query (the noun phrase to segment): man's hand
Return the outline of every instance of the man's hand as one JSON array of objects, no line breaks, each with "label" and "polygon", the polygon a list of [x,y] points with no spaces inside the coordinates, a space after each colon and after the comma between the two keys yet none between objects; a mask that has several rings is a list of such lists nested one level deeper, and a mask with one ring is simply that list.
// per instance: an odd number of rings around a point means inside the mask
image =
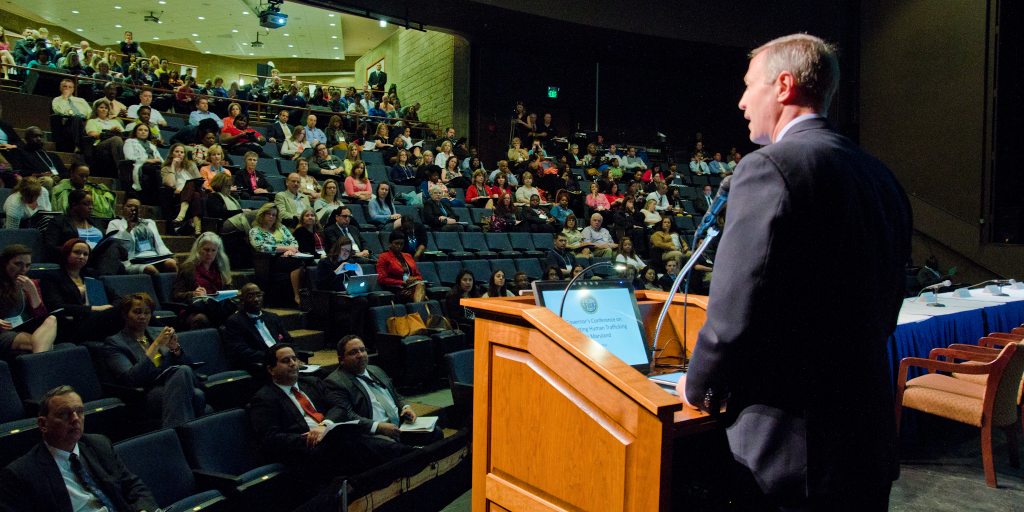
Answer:
[{"label": "man's hand", "polygon": [[368,258],[370,254],[369,250],[364,250],[354,254],[358,257]]},{"label": "man's hand", "polygon": [[687,401],[686,396],[685,390],[686,376],[682,375],[679,380],[676,387],[676,391],[682,402],[684,404],[689,407],[694,409],[698,409],[698,407],[691,404]]},{"label": "man's hand", "polygon": [[417,416],[411,407],[407,405],[401,411],[401,415],[402,419],[405,419],[407,423],[411,423],[416,421]]},{"label": "man's hand", "polygon": [[270,143],[275,143],[277,142],[275,138],[273,137],[272,137],[268,139]]},{"label": "man's hand", "polygon": [[204,287],[200,286],[196,288],[196,289],[193,293],[193,297],[201,297],[206,295],[207,293]]},{"label": "man's hand", "polygon": [[397,441],[400,436],[400,431],[399,427],[389,423],[380,422],[377,426],[376,434],[385,436]]},{"label": "man's hand", "polygon": [[9,331],[13,329],[13,324],[10,322],[4,320],[0,320],[0,332],[5,332]]},{"label": "man's hand", "polygon": [[324,435],[326,431],[326,427],[322,425],[318,425],[306,433],[302,434],[306,439],[306,444],[308,448],[312,448],[318,444],[322,440]]}]

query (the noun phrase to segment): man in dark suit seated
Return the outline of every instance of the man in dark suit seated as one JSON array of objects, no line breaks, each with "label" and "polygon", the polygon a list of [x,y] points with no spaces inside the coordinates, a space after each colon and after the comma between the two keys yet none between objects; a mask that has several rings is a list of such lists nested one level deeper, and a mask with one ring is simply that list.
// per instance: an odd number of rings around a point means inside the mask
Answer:
[{"label": "man in dark suit seated", "polygon": [[351,210],[348,206],[343,206],[335,209],[334,214],[334,223],[323,231],[326,247],[333,247],[334,242],[343,236],[347,236],[352,242],[352,252],[350,257],[353,263],[362,264],[375,262],[375,260],[366,246],[358,226],[351,224],[352,215]]},{"label": "man in dark suit seated", "polygon": [[544,261],[545,268],[552,266],[560,270],[562,279],[568,279],[572,277],[572,270],[576,265],[576,260],[572,253],[566,249],[567,242],[567,238],[565,234],[560,232],[555,235],[554,244],[554,249],[548,251]]},{"label": "man in dark suit seated", "polygon": [[84,434],[84,405],[79,395],[69,386],[60,386],[46,393],[40,401],[38,421],[43,440],[27,453],[0,471],[0,510],[50,512],[87,510],[130,511],[157,511],[158,506],[149,490],[140,479],[129,470],[117,456],[109,439],[98,434]]},{"label": "man in dark suit seated", "polygon": [[291,137],[291,133],[292,127],[288,126],[289,110],[283,108],[278,115],[278,121],[274,123],[267,128],[267,139],[269,142],[276,143],[279,148],[283,141]]},{"label": "man in dark suit seated", "polygon": [[342,338],[337,345],[339,367],[325,379],[325,384],[344,413],[344,421],[358,421],[361,432],[414,446],[424,446],[443,439],[443,432],[436,426],[430,432],[400,432],[400,422],[414,422],[417,416],[407,401],[395,389],[387,375],[379,367],[368,365],[368,354],[362,339],[356,335],[349,335]]},{"label": "man in dark suit seated", "polygon": [[23,177],[36,177],[47,187],[52,189],[53,185],[69,175],[68,171],[61,158],[57,153],[44,151],[44,133],[40,128],[33,126],[27,129],[25,135],[26,140],[12,143],[18,145],[14,147],[8,147],[4,153],[12,167]]},{"label": "man in dark suit seated", "polygon": [[249,417],[258,440],[261,452],[271,460],[309,471],[310,475],[328,478],[344,474],[355,474],[412,450],[404,445],[361,434],[358,424],[340,424],[347,420],[345,412],[319,378],[299,376],[298,369],[301,364],[290,344],[279,344],[266,349],[263,364],[272,381],[259,390],[248,405]]},{"label": "man in dark suit seated", "polygon": [[237,369],[249,371],[255,376],[261,376],[265,374],[260,366],[265,354],[266,348],[279,343],[291,343],[292,339],[278,315],[272,312],[262,310],[264,294],[256,284],[248,283],[240,289],[241,310],[227,318],[224,323],[225,329],[223,340],[225,351]]}]

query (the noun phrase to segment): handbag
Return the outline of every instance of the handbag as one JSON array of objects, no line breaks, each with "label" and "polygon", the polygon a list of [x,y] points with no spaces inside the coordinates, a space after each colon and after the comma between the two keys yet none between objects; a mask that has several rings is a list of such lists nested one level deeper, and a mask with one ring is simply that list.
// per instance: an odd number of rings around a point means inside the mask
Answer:
[{"label": "handbag", "polygon": [[403,336],[418,335],[427,332],[427,327],[419,314],[414,312],[403,316],[398,316],[392,301],[393,312],[397,315],[387,319],[386,323],[387,329],[389,334],[395,334]]},{"label": "handbag", "polygon": [[428,317],[426,324],[427,329],[434,330],[451,331],[460,332],[456,323],[453,327],[454,322],[441,315],[436,315],[431,312],[428,304],[424,304],[428,313]]}]

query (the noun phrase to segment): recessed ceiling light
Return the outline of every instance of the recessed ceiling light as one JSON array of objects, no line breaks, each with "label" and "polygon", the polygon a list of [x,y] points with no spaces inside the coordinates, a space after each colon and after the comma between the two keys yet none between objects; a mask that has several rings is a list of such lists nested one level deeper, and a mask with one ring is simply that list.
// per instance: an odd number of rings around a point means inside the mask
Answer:
[{"label": "recessed ceiling light", "polygon": [[282,34],[285,36],[289,36],[291,34],[286,33]]},{"label": "recessed ceiling light", "polygon": [[338,47],[333,47],[333,49],[337,49],[336,50],[340,48]]},{"label": "recessed ceiling light", "polygon": [[76,10],[74,10],[70,11],[74,14],[78,14],[80,12]]},{"label": "recessed ceiling light", "polygon": [[292,57],[297,57],[297,55],[292,55]]},{"label": "recessed ceiling light", "polygon": [[336,15],[332,14],[327,15],[330,17],[334,17]]},{"label": "recessed ceiling light", "polygon": [[336,60],[340,60],[340,57],[335,57]]},{"label": "recessed ceiling light", "polygon": [[113,8],[117,9],[121,9],[121,8],[120,6],[116,6]]},{"label": "recessed ceiling light", "polygon": [[84,30],[80,28],[78,29],[77,30],[77,31],[81,32]]},{"label": "recessed ceiling light", "polygon": [[233,33],[237,33],[239,31],[237,30],[232,30]]},{"label": "recessed ceiling light", "polygon": [[115,25],[115,28],[120,28],[123,26],[119,25]]},{"label": "recessed ceiling light", "polygon": [[380,20],[380,27],[384,28],[385,27],[387,26],[387,23],[384,19]]},{"label": "recessed ceiling light", "polygon": [[199,35],[197,33],[193,33],[193,34],[191,35],[195,37]]},{"label": "recessed ceiling light", "polygon": [[250,56],[253,56],[255,54],[253,53],[249,53]]},{"label": "recessed ceiling light", "polygon": [[338,37],[336,36],[332,36],[333,39],[336,39]]},{"label": "recessed ceiling light", "polygon": [[212,52],[210,51],[206,51],[203,53],[209,54]]},{"label": "recessed ceiling light", "polygon": [[331,23],[328,25],[332,26],[335,26],[335,23]]},{"label": "recessed ceiling light", "polygon": [[198,40],[194,42],[196,42],[198,44],[202,42]]},{"label": "recessed ceiling light", "polygon": [[290,48],[295,46],[293,45],[288,45],[289,48],[290,46]]},{"label": "recessed ceiling light", "polygon": [[153,37],[154,40],[158,40],[160,38],[158,37]]},{"label": "recessed ceiling light", "polygon": [[199,16],[198,19],[200,20],[204,20],[205,18],[201,16]]},{"label": "recessed ceiling light", "polygon": [[243,15],[247,15],[250,13],[247,11],[243,11],[242,13]]},{"label": "recessed ceiling light", "polygon": [[161,0],[157,3],[162,4],[166,4],[166,1],[162,0]]}]

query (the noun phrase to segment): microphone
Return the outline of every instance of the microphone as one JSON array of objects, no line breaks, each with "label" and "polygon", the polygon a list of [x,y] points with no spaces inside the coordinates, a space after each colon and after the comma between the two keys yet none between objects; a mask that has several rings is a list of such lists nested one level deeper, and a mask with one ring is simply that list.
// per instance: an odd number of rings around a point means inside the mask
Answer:
[{"label": "microphone", "polygon": [[951,281],[950,280],[946,280],[941,282],[925,287],[922,289],[922,293],[925,291],[949,286],[951,285]]},{"label": "microphone", "polygon": [[699,238],[709,227],[715,223],[718,214],[727,201],[732,176],[727,176],[722,181],[715,199],[713,203],[704,216],[701,224],[694,234],[693,243],[695,244]]}]

